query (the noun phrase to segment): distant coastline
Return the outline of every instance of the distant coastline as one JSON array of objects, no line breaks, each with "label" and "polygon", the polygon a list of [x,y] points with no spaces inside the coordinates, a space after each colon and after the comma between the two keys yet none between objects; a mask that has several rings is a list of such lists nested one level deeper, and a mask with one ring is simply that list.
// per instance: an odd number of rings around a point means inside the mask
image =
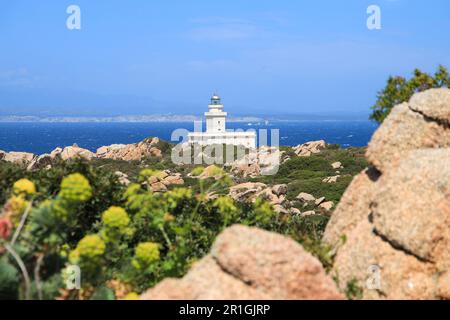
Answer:
[{"label": "distant coastline", "polygon": [[[63,123],[122,123],[126,122],[135,123],[146,123],[159,122],[163,123],[178,122],[187,122],[202,121],[202,116],[190,115],[134,115],[112,116],[60,116],[12,115],[0,116],[0,122],[4,123],[19,122]],[[367,121],[367,119],[361,118],[352,119],[349,117],[329,116],[299,115],[297,116],[237,116],[228,118],[228,122],[235,122],[250,123],[270,121],[282,122],[287,121],[291,122],[294,121]]]}]

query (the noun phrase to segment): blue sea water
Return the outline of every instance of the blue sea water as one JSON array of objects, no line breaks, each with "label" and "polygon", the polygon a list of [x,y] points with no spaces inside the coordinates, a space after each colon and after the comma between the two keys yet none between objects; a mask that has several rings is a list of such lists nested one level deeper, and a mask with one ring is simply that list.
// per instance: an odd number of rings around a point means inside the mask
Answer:
[{"label": "blue sea water", "polygon": [[[75,143],[81,147],[94,151],[100,146],[121,143],[135,143],[153,135],[170,142],[172,133],[176,129],[181,128],[193,131],[194,126],[193,122],[149,122],[143,123],[121,122],[58,123],[30,122],[2,122],[0,126],[0,150],[9,151],[23,151],[38,154],[47,153],[58,147],[70,146]],[[377,126],[374,122],[367,121],[281,121],[265,123],[227,123],[227,129],[253,129],[257,130],[262,129],[279,129],[280,145],[292,146],[309,141],[323,139],[328,143],[339,144],[344,148],[352,146],[366,146]]]}]

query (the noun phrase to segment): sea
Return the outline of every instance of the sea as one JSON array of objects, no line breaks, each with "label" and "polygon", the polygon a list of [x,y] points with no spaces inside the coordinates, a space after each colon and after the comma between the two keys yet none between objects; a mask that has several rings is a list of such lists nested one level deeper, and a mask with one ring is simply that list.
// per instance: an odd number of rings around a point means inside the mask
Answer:
[{"label": "sea", "polygon": [[[81,147],[94,151],[101,146],[113,144],[126,144],[138,142],[148,137],[157,137],[176,144],[180,139],[172,141],[172,135],[176,129],[194,130],[194,122],[188,122],[88,122],[84,123],[80,122],[0,122],[0,150],[7,151],[20,151],[38,154],[48,153],[57,147],[63,147],[75,144]],[[376,123],[369,121],[319,120],[321,121],[283,121],[247,123],[243,122],[227,122],[227,129],[257,130],[258,137],[268,136],[267,143],[271,144],[271,133],[275,138],[278,134],[279,145],[286,146],[295,146],[304,142],[323,139],[328,143],[340,145],[344,148],[366,146],[377,127]]]}]

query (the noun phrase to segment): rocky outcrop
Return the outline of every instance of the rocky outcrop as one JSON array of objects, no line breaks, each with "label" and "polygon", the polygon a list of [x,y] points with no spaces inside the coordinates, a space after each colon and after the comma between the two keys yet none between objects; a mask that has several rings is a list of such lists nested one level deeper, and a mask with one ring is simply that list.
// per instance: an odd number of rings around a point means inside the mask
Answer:
[{"label": "rocky outcrop", "polygon": [[140,161],[144,158],[151,157],[161,157],[162,153],[158,146],[160,142],[159,138],[154,137],[146,139],[138,143],[125,145],[121,144],[116,144],[108,146],[104,146],[98,149],[97,148],[96,156],[100,158],[129,161]]},{"label": "rocky outcrop", "polygon": [[[372,166],[355,177],[343,196],[327,226],[323,240],[332,246],[336,252],[333,271],[343,289],[348,282],[355,281],[363,290],[363,297],[369,299],[450,299],[450,288],[448,276],[450,265],[450,132],[449,124],[450,89],[436,89],[414,95],[410,102],[396,106],[374,135],[367,151],[369,161]],[[375,287],[373,282],[374,276],[377,280]]]},{"label": "rocky outcrop", "polygon": [[128,175],[120,171],[116,171],[114,174],[118,177],[119,183],[123,185],[127,186],[132,182],[129,179]]},{"label": "rocky outcrop", "polygon": [[256,183],[248,182],[244,183],[230,187],[229,196],[234,200],[240,202],[255,202],[259,198],[265,199],[274,206],[275,211],[281,213],[289,213],[282,205],[286,200],[287,186],[283,184],[270,187],[263,183]]},{"label": "rocky outcrop", "polygon": [[113,159],[118,155],[120,151],[127,147],[127,145],[123,144],[112,144],[114,145],[104,146],[101,147],[96,150],[96,156],[99,158],[104,158]]},{"label": "rocky outcrop", "polygon": [[332,279],[327,276],[319,261],[303,249],[300,245],[290,238],[277,234],[250,227],[236,225],[227,229],[217,237],[210,254],[195,264],[185,277],[181,279],[167,279],[143,294],[140,299],[245,299],[343,299],[342,295],[338,292]]},{"label": "rocky outcrop", "polygon": [[169,170],[164,170],[155,175],[150,176],[145,183],[149,186],[150,190],[154,192],[162,192],[167,191],[170,185],[183,185],[184,181],[180,173],[173,173]]},{"label": "rocky outcrop", "polygon": [[295,147],[293,147],[293,150],[297,156],[306,157],[308,157],[314,154],[320,153],[322,149],[326,148],[326,143],[323,139],[318,141],[312,141],[301,144]]},{"label": "rocky outcrop", "polygon": [[314,196],[310,194],[303,192],[302,192],[295,198],[305,203],[310,202],[314,202],[316,200]]},{"label": "rocky outcrop", "polygon": [[43,154],[37,157],[34,157],[27,167],[27,170],[33,170],[45,168],[49,168],[53,165],[54,161],[54,157],[53,159],[50,154]]},{"label": "rocky outcrop", "polygon": [[50,157],[53,159],[61,158],[60,157],[61,152],[62,154],[63,149],[59,147],[55,148],[52,152],[51,150]]},{"label": "rocky outcrop", "polygon": [[9,152],[4,154],[3,159],[5,161],[10,162],[14,164],[25,166],[29,165],[33,160],[36,156],[32,153],[24,152]]},{"label": "rocky outcrop", "polygon": [[253,183],[254,182],[248,182],[240,184],[230,187],[229,195],[233,200],[241,202],[243,201],[247,201],[255,198],[256,196],[255,195],[265,189],[267,186],[266,184],[257,182]]},{"label": "rocky outcrop", "polygon": [[81,148],[78,145],[74,144],[73,146],[65,147],[64,149],[58,148],[57,148],[50,153],[51,158],[55,159],[59,158],[64,161],[75,159],[81,159],[90,160],[95,157],[95,154],[87,149]]},{"label": "rocky outcrop", "polygon": [[279,196],[284,195],[287,193],[288,188],[286,184],[277,184],[279,185],[275,185],[272,187],[272,191],[275,195]]},{"label": "rocky outcrop", "polygon": [[31,153],[23,152],[5,152],[0,150],[0,160],[2,160],[21,165],[26,166],[28,170],[33,170],[47,168],[53,165],[60,160],[65,161],[73,159],[80,159],[91,160],[95,158],[120,160],[129,161],[139,161],[147,157],[162,157],[162,151],[158,148],[160,141],[158,138],[148,138],[138,143],[126,145],[122,144],[115,144],[98,148],[96,154],[75,144],[71,146],[63,148],[57,147],[49,154],[44,154],[37,156]]},{"label": "rocky outcrop", "polygon": [[286,158],[283,151],[280,151],[278,147],[274,147],[263,146],[259,148],[254,150],[250,150],[249,154],[244,156],[238,160],[234,161],[231,165],[231,171],[234,175],[241,176],[245,178],[250,177],[256,177],[260,175],[270,175],[275,174],[278,170],[279,166]]}]

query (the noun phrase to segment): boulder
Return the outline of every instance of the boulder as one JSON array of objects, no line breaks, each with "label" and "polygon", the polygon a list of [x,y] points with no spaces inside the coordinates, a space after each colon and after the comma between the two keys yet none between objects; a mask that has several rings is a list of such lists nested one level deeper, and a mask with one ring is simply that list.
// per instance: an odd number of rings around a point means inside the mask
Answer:
[{"label": "boulder", "polygon": [[436,89],[415,94],[411,99],[409,103],[405,103],[395,106],[392,110],[390,114],[374,134],[369,144],[366,155],[370,163],[376,167],[379,171],[383,172],[398,165],[405,154],[412,150],[422,148],[441,148],[450,147],[450,129],[448,123],[449,120],[445,118],[448,114],[450,107],[450,99],[448,99],[450,89]]},{"label": "boulder", "polygon": [[315,205],[318,206],[323,202],[325,201],[325,197],[321,197],[315,200]]},{"label": "boulder", "polygon": [[167,191],[169,186],[172,185],[183,185],[184,181],[180,173],[172,173],[168,170],[167,170],[159,172],[157,175],[153,175],[147,178],[146,182],[145,182],[153,192],[163,192]]},{"label": "boulder", "polygon": [[307,157],[313,155],[311,154],[316,154],[322,152],[320,151],[326,147],[326,143],[323,139],[318,141],[312,141],[293,147],[293,150],[297,156],[305,156]]},{"label": "boulder", "polygon": [[275,204],[273,205],[273,209],[276,213],[283,214],[289,214],[290,212],[289,210],[285,208],[280,204]]},{"label": "boulder", "polygon": [[329,211],[334,207],[334,203],[331,201],[326,201],[328,202],[323,202],[318,206],[321,208],[327,211]]},{"label": "boulder", "polygon": [[421,93],[416,94],[410,99],[409,106],[412,111],[417,112],[423,115],[427,118],[431,119],[439,123],[450,125],[450,90],[447,88],[440,88],[436,89],[431,89]]},{"label": "boulder", "polygon": [[342,165],[342,163],[340,162],[335,162],[331,164],[332,168],[336,170],[339,169],[343,168]]},{"label": "boulder", "polygon": [[168,190],[166,185],[164,183],[160,182],[157,182],[150,185],[150,190],[153,192],[164,192]]},{"label": "boulder", "polygon": [[272,187],[272,191],[275,195],[279,196],[281,195],[285,195],[287,192],[287,185],[285,184],[278,184],[280,185],[275,185]]},{"label": "boulder", "polygon": [[0,160],[3,160],[6,155],[6,152],[2,150],[0,150]]},{"label": "boulder", "polygon": [[303,216],[311,216],[316,214],[317,213],[313,210],[309,210],[311,211],[306,211],[300,214]]},{"label": "boulder", "polygon": [[171,175],[164,178],[161,182],[167,186],[172,185],[183,185],[184,183],[184,181],[180,173],[176,173],[176,174]]},{"label": "boulder", "polygon": [[[338,278],[342,290],[350,282],[361,287],[364,299],[450,299],[449,276],[447,270],[450,270],[450,164],[450,148],[445,147],[450,141],[448,122],[449,96],[448,88],[443,90],[432,90],[414,95],[409,103],[396,106],[380,127],[370,143],[368,152],[369,160],[373,166],[356,176],[346,191],[328,223],[323,240],[334,248],[336,254],[332,272]],[[379,279],[373,287],[374,276]]]},{"label": "boulder", "polygon": [[118,175],[119,183],[126,186],[127,186],[131,183],[129,179],[128,175],[120,171],[117,171],[114,173],[117,177]]},{"label": "boulder", "polygon": [[81,148],[74,144],[74,145],[69,147],[65,147],[59,155],[61,159],[65,161],[71,159],[81,158],[83,159],[90,160],[95,157],[95,154],[88,150],[83,148]]},{"label": "boulder", "polygon": [[282,204],[285,200],[285,195],[282,195],[278,196],[274,193],[273,192],[272,188],[269,187],[261,191],[256,193],[254,198],[251,200],[255,201],[257,197],[258,198],[261,198],[266,200],[273,205],[278,205]]},{"label": "boulder", "polygon": [[312,202],[316,200],[315,197],[310,194],[303,192],[302,192],[295,198],[301,201],[306,203],[307,202]]},{"label": "boulder", "polygon": [[267,185],[260,183],[246,182],[248,183],[244,183],[230,187],[229,195],[233,200],[241,202],[255,202],[257,198],[265,199],[267,201],[275,207],[274,209],[278,212],[283,212],[287,213],[287,210],[281,206],[286,199],[284,192],[284,185],[277,186],[276,190],[281,194],[277,195],[274,191],[274,187],[267,187]]},{"label": "boulder", "polygon": [[277,173],[280,165],[282,156],[284,152],[280,151],[278,147],[273,147],[263,146],[258,149],[258,164],[260,168],[260,175],[273,175]]},{"label": "boulder", "polygon": [[260,299],[342,299],[343,297],[337,290],[333,280],[327,276],[319,261],[305,250],[296,242],[288,237],[254,228],[236,225],[227,229],[218,236],[211,250],[210,254],[195,264],[185,277],[179,280],[167,279],[143,294],[140,299]]},{"label": "boulder", "polygon": [[253,198],[256,193],[260,192],[268,186],[265,184],[256,182],[256,183],[251,182],[248,182],[240,184],[230,187],[229,194],[229,195],[233,200],[238,201],[246,201],[250,199],[248,198]]},{"label": "boulder", "polygon": [[27,167],[27,170],[34,170],[48,167],[49,165],[50,167],[53,165],[54,161],[50,154],[43,154],[37,157],[34,157]]},{"label": "boulder", "polygon": [[[433,274],[431,264],[422,262],[412,255],[402,250],[397,250],[395,246],[373,232],[373,226],[367,219],[359,222],[351,232],[344,244],[340,246],[335,257],[332,274],[338,277],[341,290],[345,290],[348,283],[356,281],[356,285],[363,291],[363,299],[435,299],[435,281],[431,275]],[[377,280],[377,276],[379,281],[371,284],[371,279]],[[379,271],[375,275],[372,268]]]},{"label": "boulder", "polygon": [[63,150],[62,148],[59,147],[55,148],[52,152],[51,150],[50,156],[52,160],[59,159],[61,158],[61,154]]},{"label": "boulder", "polygon": [[263,146],[257,149],[253,149],[246,155],[235,161],[231,165],[231,172],[236,175],[246,177],[255,177],[261,175],[271,175],[277,172],[284,152],[279,150],[279,148],[275,147]]},{"label": "boulder", "polygon": [[326,178],[321,181],[324,183],[336,183],[338,178],[341,176],[339,175],[335,175],[337,176],[331,176]]},{"label": "boulder", "polygon": [[236,164],[232,165],[231,173],[232,171],[232,173],[245,178],[250,177],[255,177],[260,175],[260,171],[261,171],[259,164],[257,163],[248,164],[244,163],[239,163],[241,164]]},{"label": "boulder", "polygon": [[181,279],[167,278],[162,281],[153,288],[148,290],[141,295],[141,300],[250,300],[254,299],[259,300],[264,300],[272,298],[268,294],[251,287],[245,283],[236,279],[233,275],[223,271],[212,256],[208,255],[194,264],[189,272]]},{"label": "boulder", "polygon": [[371,207],[374,230],[390,242],[395,244],[404,250],[412,253],[420,259],[434,262],[443,270],[450,270],[450,148],[448,149],[424,149],[411,152],[402,161],[396,170],[389,171],[381,177]]},{"label": "boulder", "polygon": [[3,160],[9,162],[20,165],[29,165],[36,156],[32,153],[24,152],[9,152],[4,155]]},{"label": "boulder", "polygon": [[118,152],[128,146],[124,144],[112,144],[114,145],[104,146],[101,147],[96,150],[96,154],[98,158],[114,158],[115,156]]},{"label": "boulder", "polygon": [[333,213],[327,225],[324,235],[323,240],[334,247],[338,246],[342,240],[343,237],[347,237],[358,223],[362,220],[368,218],[370,212],[369,207],[373,197],[373,194],[376,182],[379,176],[379,173],[372,169],[365,169],[353,179],[351,183],[343,195],[339,203]]}]

